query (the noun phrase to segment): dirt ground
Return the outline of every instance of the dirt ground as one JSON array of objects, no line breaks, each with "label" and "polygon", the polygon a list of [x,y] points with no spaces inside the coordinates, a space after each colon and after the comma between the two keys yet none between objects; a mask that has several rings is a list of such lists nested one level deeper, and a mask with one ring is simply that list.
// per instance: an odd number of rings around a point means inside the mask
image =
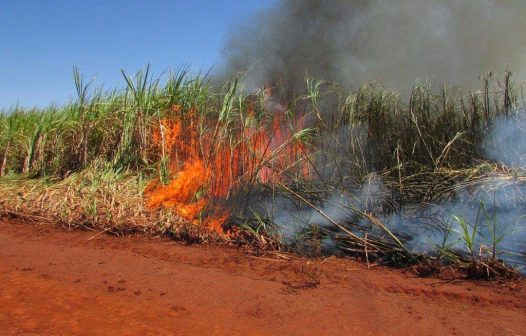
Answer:
[{"label": "dirt ground", "polygon": [[24,224],[11,221],[0,221],[0,335],[365,335],[526,335],[526,287],[523,282],[507,284],[417,278],[411,272],[380,267],[369,270],[362,263],[334,258],[322,260],[261,258],[248,255],[238,250],[220,246],[200,245],[189,246],[164,239],[149,239],[139,236],[118,238],[86,232],[64,232],[45,225]]}]

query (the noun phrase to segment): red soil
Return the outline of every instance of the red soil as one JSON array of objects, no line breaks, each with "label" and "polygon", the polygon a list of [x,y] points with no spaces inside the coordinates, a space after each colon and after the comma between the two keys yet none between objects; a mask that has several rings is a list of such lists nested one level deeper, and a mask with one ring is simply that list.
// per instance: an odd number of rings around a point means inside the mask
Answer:
[{"label": "red soil", "polygon": [[454,281],[416,278],[410,272],[379,267],[368,270],[363,264],[343,259],[310,260],[302,259],[276,260],[253,257],[234,249],[209,245],[187,246],[163,239],[149,240],[143,237],[117,238],[101,235],[89,240],[94,233],[58,231],[43,225],[31,225],[0,220],[0,335],[364,335],[526,335],[526,287],[523,282],[503,285],[497,283]]}]

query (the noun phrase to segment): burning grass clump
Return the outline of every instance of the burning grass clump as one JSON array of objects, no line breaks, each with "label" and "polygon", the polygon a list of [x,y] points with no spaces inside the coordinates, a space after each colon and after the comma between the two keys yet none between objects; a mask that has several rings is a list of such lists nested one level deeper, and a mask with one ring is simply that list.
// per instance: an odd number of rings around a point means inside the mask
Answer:
[{"label": "burning grass clump", "polygon": [[[526,128],[522,88],[513,86],[510,72],[505,72],[504,81],[491,85],[491,76],[483,78],[483,90],[469,93],[447,86],[437,91],[425,83],[415,85],[407,101],[394,91],[374,82],[353,91],[323,81],[307,79],[305,92],[295,96],[270,86],[247,94],[238,78],[218,87],[207,82],[205,77],[189,78],[186,69],[159,80],[151,77],[149,67],[133,76],[123,73],[127,85],[125,91],[94,89],[75,68],[74,77],[79,99],[67,105],[40,110],[13,109],[0,115],[0,187],[1,215],[55,221],[64,225],[113,232],[139,231],[154,234],[166,234],[189,241],[219,240],[249,247],[253,250],[288,249],[314,257],[327,254],[359,256],[369,264],[414,265],[417,274],[425,275],[451,265],[468,277],[511,277],[514,271],[507,265],[524,263],[523,225],[525,197],[522,146],[512,146]],[[495,155],[506,149],[507,155]]]}]

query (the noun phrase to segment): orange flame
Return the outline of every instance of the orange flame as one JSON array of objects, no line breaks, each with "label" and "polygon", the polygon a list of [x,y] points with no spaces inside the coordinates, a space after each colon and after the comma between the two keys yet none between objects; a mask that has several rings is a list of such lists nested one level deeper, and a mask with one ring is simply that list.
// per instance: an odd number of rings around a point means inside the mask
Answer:
[{"label": "orange flame", "polygon": [[187,162],[182,170],[177,174],[176,178],[166,185],[158,188],[150,193],[148,203],[149,208],[156,208],[163,206],[174,209],[181,215],[189,219],[194,218],[203,207],[203,199],[197,200],[194,197],[203,186],[203,182],[207,180],[207,173],[201,161]]},{"label": "orange flame", "polygon": [[[224,234],[223,225],[230,215],[228,211],[212,205],[214,201],[227,199],[231,192],[246,183],[260,182],[269,184],[283,182],[294,173],[298,176],[305,178],[309,177],[310,167],[303,159],[307,152],[303,145],[292,138],[293,132],[302,128],[301,117],[292,125],[284,125],[285,117],[284,113],[275,113],[268,127],[248,127],[244,124],[238,125],[239,132],[218,141],[218,134],[214,131],[217,121],[212,122],[197,114],[197,110],[192,109],[183,117],[164,118],[153,134],[154,144],[160,149],[165,157],[169,157],[172,180],[166,185],[151,184],[147,190],[148,206],[153,209],[167,207],[191,223],[204,225],[217,232]],[[176,105],[169,110],[174,114],[180,112],[180,106]],[[254,111],[249,106],[246,116],[251,119],[254,115]],[[200,133],[198,126],[204,126],[213,131]],[[205,212],[210,215],[204,217]]]}]

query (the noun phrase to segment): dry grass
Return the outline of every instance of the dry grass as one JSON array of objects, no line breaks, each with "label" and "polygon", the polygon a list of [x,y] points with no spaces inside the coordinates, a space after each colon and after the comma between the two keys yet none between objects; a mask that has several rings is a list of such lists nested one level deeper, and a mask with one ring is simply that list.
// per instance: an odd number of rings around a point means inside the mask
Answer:
[{"label": "dry grass", "polygon": [[[414,263],[417,258],[407,249],[403,241],[381,219],[383,215],[397,213],[407,204],[427,204],[452,200],[467,191],[479,190],[496,176],[501,186],[525,178],[484,157],[484,136],[498,118],[511,118],[511,111],[522,111],[519,90],[514,88],[506,71],[504,85],[487,86],[481,91],[466,94],[445,86],[437,93],[424,83],[415,87],[407,103],[394,91],[374,82],[351,92],[334,84],[308,79],[305,94],[298,97],[277,97],[265,89],[249,95],[245,94],[236,79],[220,87],[209,86],[204,77],[188,78],[185,70],[169,76],[163,86],[160,79],[152,79],[147,68],[133,77],[124,73],[127,90],[106,92],[91,88],[75,69],[78,100],[60,108],[53,107],[42,111],[17,109],[0,114],[0,175],[7,175],[0,180],[0,215],[55,222],[70,229],[79,228],[114,233],[138,231],[153,235],[167,234],[188,241],[227,241],[255,251],[283,248],[272,217],[254,211],[248,205],[264,195],[284,197],[322,216],[332,227],[326,231],[346,254],[359,255],[372,262],[388,260],[400,264]],[[169,199],[155,210],[148,208],[144,190],[152,179],[164,191],[182,176],[181,171],[193,161],[202,162],[207,171],[183,200]],[[352,216],[343,220],[334,218],[323,209],[323,205],[336,190],[354,198],[357,185],[364,185],[371,175],[379,176],[385,189],[373,196],[384,200],[373,208],[341,204]],[[212,210],[217,204],[226,205],[229,218],[224,226],[226,235],[210,232],[205,226],[206,216],[224,218]],[[301,244],[314,255],[321,255],[321,242],[311,239]],[[480,260],[487,276],[500,274],[494,261]],[[182,217],[181,204],[195,208],[195,216]],[[184,131],[175,136],[175,125]],[[466,265],[458,255],[459,265]]]},{"label": "dry grass", "polygon": [[112,232],[138,231],[153,234],[160,234],[180,225],[185,222],[170,211],[151,211],[146,207],[143,194],[144,184],[139,175],[133,174],[123,174],[115,175],[110,172],[99,173],[96,166],[79,173],[75,173],[62,180],[54,181],[50,179],[31,179],[7,178],[0,181],[0,203],[2,215],[16,216],[24,218],[54,222],[71,229],[77,228],[102,230]]}]

